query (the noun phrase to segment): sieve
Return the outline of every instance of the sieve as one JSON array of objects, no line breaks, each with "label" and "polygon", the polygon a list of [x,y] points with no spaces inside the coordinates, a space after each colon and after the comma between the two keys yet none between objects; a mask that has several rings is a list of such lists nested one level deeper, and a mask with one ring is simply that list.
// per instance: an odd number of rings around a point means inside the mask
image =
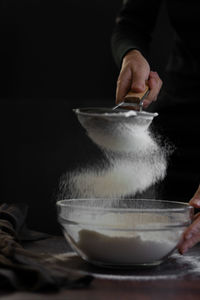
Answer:
[{"label": "sieve", "polygon": [[94,128],[99,127],[103,128],[116,126],[115,124],[120,122],[124,125],[129,125],[137,127],[144,130],[148,128],[152,121],[154,117],[158,116],[158,113],[153,113],[147,112],[142,110],[143,106],[143,101],[149,92],[149,88],[147,85],[145,91],[141,93],[136,93],[131,91],[125,96],[124,101],[120,103],[114,107],[91,107],[79,108],[73,109],[77,116],[79,121],[84,128],[88,131]]}]

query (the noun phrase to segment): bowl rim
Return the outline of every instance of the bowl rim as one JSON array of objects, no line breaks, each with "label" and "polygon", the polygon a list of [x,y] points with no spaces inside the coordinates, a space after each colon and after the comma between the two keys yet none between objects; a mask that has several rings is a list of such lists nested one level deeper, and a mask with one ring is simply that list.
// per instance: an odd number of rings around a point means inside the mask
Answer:
[{"label": "bowl rim", "polygon": [[[72,198],[70,199],[63,199],[56,202],[56,206],[59,207],[67,207],[90,211],[99,211],[104,212],[102,211],[111,212],[137,212],[135,213],[140,212],[142,211],[143,213],[148,212],[181,212],[189,210],[194,209],[194,207],[185,202],[174,201],[154,199],[136,198],[128,198],[124,199],[120,198],[111,198],[107,199],[103,198]],[[122,201],[126,200],[130,200],[134,201],[135,200],[139,200],[151,202],[168,203],[172,203],[180,205],[182,207],[170,208],[125,208],[105,207],[101,207],[83,206],[79,205],[67,204],[67,202],[69,202],[73,201],[74,203],[78,201],[93,201],[95,200],[106,200],[104,201],[115,200]]]}]

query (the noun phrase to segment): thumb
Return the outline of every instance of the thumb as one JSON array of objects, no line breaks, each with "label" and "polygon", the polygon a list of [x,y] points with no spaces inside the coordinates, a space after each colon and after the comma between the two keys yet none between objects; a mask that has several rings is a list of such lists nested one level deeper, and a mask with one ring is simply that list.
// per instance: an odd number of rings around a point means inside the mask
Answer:
[{"label": "thumb", "polygon": [[196,192],[192,198],[189,202],[189,204],[197,208],[200,208],[200,184]]}]

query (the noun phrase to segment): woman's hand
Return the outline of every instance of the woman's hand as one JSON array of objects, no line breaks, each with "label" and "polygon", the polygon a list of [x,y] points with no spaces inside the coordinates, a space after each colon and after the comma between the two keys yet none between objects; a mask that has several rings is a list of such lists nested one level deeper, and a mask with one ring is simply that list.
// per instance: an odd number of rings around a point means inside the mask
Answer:
[{"label": "woman's hand", "polygon": [[[199,242],[200,242],[200,213],[198,213],[194,216],[194,220],[192,224],[188,227],[184,233],[181,241],[179,245],[178,249],[181,254],[185,253],[188,249],[192,247]],[[199,185],[198,189],[189,203],[190,205],[196,208],[200,208],[200,187]]]},{"label": "woman's hand", "polygon": [[144,108],[148,107],[151,102],[156,100],[160,90],[162,86],[162,81],[157,73],[157,72],[150,71],[150,67],[147,61],[143,56],[138,50],[130,50],[126,55],[123,60],[122,67],[118,79],[117,83],[116,98],[116,104],[122,102],[127,93],[131,90],[137,92],[143,92],[145,89],[145,83],[147,83],[150,89],[150,91],[148,95],[145,99],[143,103]]}]

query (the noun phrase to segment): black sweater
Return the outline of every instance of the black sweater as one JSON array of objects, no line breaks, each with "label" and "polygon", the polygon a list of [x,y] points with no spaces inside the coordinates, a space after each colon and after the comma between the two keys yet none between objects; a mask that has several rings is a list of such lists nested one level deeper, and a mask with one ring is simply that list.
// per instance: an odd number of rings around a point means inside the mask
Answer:
[{"label": "black sweater", "polygon": [[[199,86],[200,74],[200,48],[199,44],[200,30],[200,8],[199,1],[193,0],[188,1],[184,0],[165,0],[168,13],[169,19],[174,30],[174,42],[166,71],[168,80],[167,83],[170,88],[174,86],[181,88],[186,84],[188,88],[193,88]],[[120,66],[124,55],[131,49],[139,49],[148,60],[148,51],[160,6],[162,2],[161,0],[153,0],[149,1],[139,0],[125,0],[123,4],[122,8],[116,20],[116,25],[112,37],[112,49],[114,58],[118,66]]]}]

